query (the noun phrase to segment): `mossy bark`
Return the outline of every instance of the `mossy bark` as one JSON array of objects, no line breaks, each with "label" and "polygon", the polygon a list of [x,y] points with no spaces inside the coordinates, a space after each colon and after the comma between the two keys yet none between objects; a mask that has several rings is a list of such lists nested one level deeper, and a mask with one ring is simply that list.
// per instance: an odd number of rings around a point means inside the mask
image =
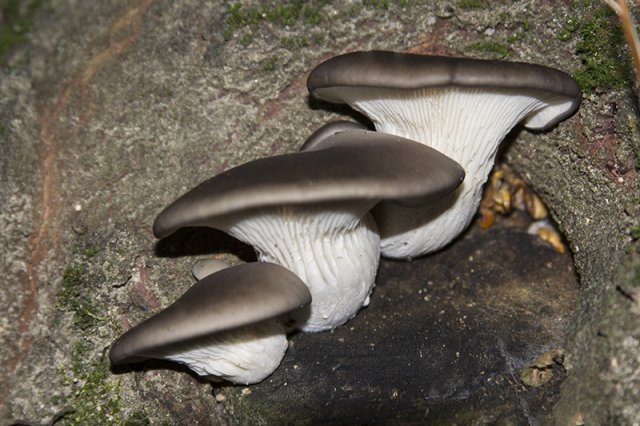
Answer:
[{"label": "mossy bark", "polygon": [[626,47],[615,40],[589,36],[616,30],[616,19],[596,1],[538,2],[419,2],[415,1],[285,2],[216,2],[152,0],[89,2],[61,1],[41,3],[20,46],[12,46],[0,73],[0,203],[0,241],[4,282],[0,292],[0,330],[0,418],[44,422],[61,412],[69,424],[83,421],[76,413],[90,412],[98,400],[108,400],[101,422],[180,423],[194,418],[201,423],[233,422],[235,417],[214,401],[210,387],[179,371],[157,369],[129,374],[101,374],[104,351],[123,326],[139,321],[172,301],[190,285],[188,255],[230,251],[245,256],[232,242],[214,233],[207,242],[192,234],[179,256],[164,244],[156,246],[149,229],[154,215],[173,198],[207,177],[250,159],[296,150],[314,129],[333,117],[351,115],[347,109],[309,101],[305,85],[306,74],[317,63],[333,55],[350,50],[383,49],[528,61],[549,65],[590,78],[580,113],[543,135],[515,131],[503,154],[507,162],[523,174],[545,199],[570,244],[581,281],[581,295],[566,348],[568,372],[554,413],[559,424],[582,419],[588,424],[623,423],[640,417],[638,344],[640,337],[636,242],[639,219],[637,195],[638,117],[633,79],[626,64]]}]

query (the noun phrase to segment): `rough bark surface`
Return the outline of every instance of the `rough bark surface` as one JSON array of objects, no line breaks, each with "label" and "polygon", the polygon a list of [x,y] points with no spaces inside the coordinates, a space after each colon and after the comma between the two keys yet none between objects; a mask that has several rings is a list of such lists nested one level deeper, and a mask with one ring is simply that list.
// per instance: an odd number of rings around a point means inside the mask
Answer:
[{"label": "rough bark surface", "polygon": [[[541,404],[559,424],[628,424],[640,418],[640,297],[636,240],[640,235],[636,173],[639,147],[638,118],[633,81],[623,64],[628,55],[623,43],[594,47],[599,35],[616,33],[616,21],[598,1],[458,1],[454,2],[382,1],[312,2],[303,8],[299,3],[143,0],[87,2],[59,0],[40,3],[24,42],[5,55],[0,75],[0,239],[1,255],[0,320],[0,419],[7,423],[22,420],[40,424],[59,420],[70,424],[235,423],[252,414],[242,407],[248,390],[234,389],[215,399],[210,385],[161,362],[132,373],[112,374],[106,363],[104,352],[119,332],[170,303],[191,284],[189,254],[230,253],[245,260],[251,252],[218,233],[186,233],[173,240],[156,243],[149,230],[154,216],[171,200],[204,179],[247,160],[296,150],[313,130],[332,118],[352,114],[346,109],[309,101],[305,87],[306,75],[320,60],[352,50],[382,49],[527,61],[549,65],[583,76],[598,56],[619,55],[619,60],[593,72],[579,113],[546,134],[512,133],[503,156],[541,194],[568,240],[580,279],[580,293],[565,343],[567,373],[552,407]],[[330,339],[328,335],[301,336],[301,347]],[[479,422],[500,420],[494,415],[476,415],[466,418]],[[394,277],[391,265],[383,267],[381,276]]]}]

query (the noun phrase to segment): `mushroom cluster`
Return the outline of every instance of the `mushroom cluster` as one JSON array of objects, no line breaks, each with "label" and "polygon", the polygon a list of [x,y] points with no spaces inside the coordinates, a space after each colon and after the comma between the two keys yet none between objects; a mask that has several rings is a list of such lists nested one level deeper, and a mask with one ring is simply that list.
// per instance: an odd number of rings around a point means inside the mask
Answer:
[{"label": "mushroom cluster", "polygon": [[472,220],[481,199],[482,188],[492,167],[500,143],[511,129],[521,121],[528,130],[547,130],[574,113],[578,108],[581,98],[581,91],[576,81],[564,72],[537,64],[411,54],[381,51],[347,53],[328,60],[316,67],[309,76],[307,83],[311,95],[326,101],[348,104],[371,119],[378,131],[402,136],[430,146],[460,163],[466,174],[465,181],[456,192],[421,209],[407,209],[392,203],[383,203],[376,210],[375,215],[382,237],[382,255],[393,258],[413,258],[442,248],[462,232]]},{"label": "mushroom cluster", "polygon": [[451,192],[462,182],[465,173],[458,164],[429,147],[397,136],[355,128],[345,129],[332,124],[313,133],[304,151],[255,160],[231,169],[202,183],[165,208],[155,220],[153,230],[156,237],[163,238],[181,227],[204,226],[219,229],[254,247],[259,260],[279,264],[293,272],[308,286],[313,300],[307,309],[296,314],[298,329],[314,332],[333,329],[353,317],[360,308],[366,305],[374,284],[380,253],[380,244],[377,227],[369,211],[380,201],[392,200],[403,205],[426,205]]},{"label": "mushroom cluster", "polygon": [[[151,358],[164,358],[182,363],[200,375],[245,384],[260,382],[279,365],[287,346],[283,315],[292,320],[294,328],[310,332],[330,330],[346,322],[368,303],[374,284],[380,256],[380,241],[377,227],[369,211],[380,201],[393,201],[405,206],[426,205],[456,189],[464,179],[464,171],[457,163],[427,146],[398,136],[369,131],[357,124],[337,122],[322,127],[307,140],[302,151],[254,160],[228,170],[202,183],[180,197],[161,212],[153,223],[153,232],[160,239],[183,227],[203,226],[219,229],[254,247],[260,262],[226,269],[217,262],[197,262],[192,272],[199,281],[171,306],[121,336],[112,346],[110,357],[113,366]],[[292,275],[306,292],[294,288]]]},{"label": "mushroom cluster", "polygon": [[223,379],[236,383],[257,383],[272,373],[279,364],[287,348],[287,332],[294,329],[310,332],[330,330],[345,323],[367,304],[374,285],[380,256],[411,258],[443,247],[465,228],[473,217],[500,141],[513,126],[523,120],[530,129],[546,129],[575,112],[581,95],[573,79],[559,71],[537,65],[378,52],[356,52],[329,59],[311,72],[307,85],[312,96],[333,102],[346,102],[369,117],[377,128],[375,132],[358,123],[340,121],[327,124],[311,135],[298,152],[254,160],[223,172],[193,188],[163,210],[153,224],[154,235],[160,239],[183,227],[203,226],[219,229],[254,247],[260,262],[231,267],[213,261],[196,263],[192,272],[199,281],[172,305],[124,334],[111,346],[110,358],[113,366],[149,358],[163,358],[183,363],[200,375],[216,380]]}]

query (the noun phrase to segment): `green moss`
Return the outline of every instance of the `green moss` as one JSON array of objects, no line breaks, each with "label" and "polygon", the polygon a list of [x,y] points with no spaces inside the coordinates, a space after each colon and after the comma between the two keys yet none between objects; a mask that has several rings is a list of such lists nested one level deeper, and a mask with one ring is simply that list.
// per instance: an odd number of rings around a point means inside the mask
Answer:
[{"label": "green moss", "polygon": [[640,239],[640,224],[633,226],[630,231],[631,235],[631,237],[635,240],[636,240]]},{"label": "green moss", "polygon": [[517,41],[522,40],[523,36],[524,35],[520,32],[516,32],[516,33],[511,34],[507,37],[506,41],[509,43],[513,43]]},{"label": "green moss", "polygon": [[578,31],[579,40],[576,45],[576,53],[582,61],[582,68],[574,72],[574,77],[585,92],[590,93],[596,91],[602,91],[614,89],[621,89],[630,85],[631,71],[630,57],[626,47],[622,31],[617,17],[608,7],[602,6],[594,10],[590,18],[581,25]]},{"label": "green moss", "polygon": [[94,257],[99,251],[99,249],[95,247],[86,247],[83,253],[84,257],[88,259]]},{"label": "green moss", "polygon": [[390,2],[389,0],[362,0],[362,3],[364,7],[375,10],[378,9],[386,10],[389,8]]},{"label": "green moss", "polygon": [[558,38],[562,41],[568,41],[572,39],[574,34],[577,30],[579,25],[578,24],[578,19],[575,17],[568,17],[558,35]]},{"label": "green moss", "polygon": [[571,0],[569,4],[570,9],[582,8],[586,8],[590,6],[592,2],[591,0]]},{"label": "green moss", "polygon": [[[66,398],[60,398],[56,403],[68,407],[64,416],[61,420],[61,424],[70,425],[103,425],[146,424],[137,421],[133,423],[127,423],[121,414],[120,387],[120,379],[115,378],[110,372],[106,351],[102,346],[98,347],[88,338],[82,336],[74,345],[69,362],[59,369],[62,385],[68,389]],[[95,309],[88,304],[86,300],[79,295],[81,290],[85,285],[85,275],[84,268],[77,264],[73,264],[65,269],[63,281],[63,289],[58,295],[58,303],[67,306],[74,311],[74,325],[84,332],[103,320],[94,315]]]},{"label": "green moss", "polygon": [[319,8],[315,8],[309,5],[305,5],[302,10],[302,15],[304,24],[309,25],[316,25],[320,23],[322,19]]},{"label": "green moss", "polygon": [[146,426],[151,425],[151,421],[148,415],[145,411],[139,411],[131,414],[124,422],[123,426]]},{"label": "green moss", "polygon": [[511,56],[512,52],[508,47],[501,43],[493,41],[484,41],[480,42],[473,43],[467,46],[467,49],[472,52],[476,52],[484,54],[488,54],[493,57],[497,59],[503,59]]},{"label": "green moss", "polygon": [[251,43],[253,39],[253,35],[250,33],[244,33],[241,39],[241,43],[244,47],[248,47]]},{"label": "green moss", "polygon": [[308,41],[306,37],[302,35],[297,36],[283,37],[281,40],[282,46],[290,50],[296,48],[303,47],[308,45]]},{"label": "green moss", "polygon": [[320,32],[317,32],[313,34],[313,40],[316,44],[320,44],[324,43],[326,37],[324,33]]},{"label": "green moss", "polygon": [[632,281],[632,284],[636,287],[640,287],[640,264],[635,265],[634,274]]},{"label": "green moss", "polygon": [[521,20],[517,20],[506,12],[502,12],[498,14],[499,22],[495,25],[502,25],[504,28],[513,31],[506,37],[506,42],[510,44],[516,41],[522,40],[525,34],[531,29],[531,25],[528,19],[525,17]]},{"label": "green moss", "polygon": [[321,0],[309,1],[299,0],[277,1],[264,2],[259,6],[244,6],[240,3],[232,3],[227,6],[226,13],[226,27],[224,31],[225,40],[229,40],[238,30],[248,27],[257,27],[260,23],[267,22],[283,27],[298,24],[303,24],[307,26],[314,26],[320,24],[323,19],[321,12],[321,8],[330,2],[330,0]]},{"label": "green moss", "polygon": [[271,71],[275,70],[275,68],[277,61],[277,57],[273,56],[271,57],[263,63],[263,70],[267,71]]},{"label": "green moss", "polygon": [[487,6],[485,1],[483,0],[459,0],[456,2],[456,6],[462,9],[481,9],[486,7]]},{"label": "green moss", "polygon": [[96,359],[92,359],[91,354],[83,341],[78,341],[74,347],[71,358],[71,368],[61,368],[60,373],[63,385],[72,389],[66,404],[71,408],[71,412],[64,417],[64,424],[73,425],[101,425],[124,424],[121,415],[121,401],[119,396],[120,380],[114,380],[109,371],[109,363],[104,352]]},{"label": "green moss", "polygon": [[57,293],[57,306],[61,309],[73,312],[74,325],[82,330],[86,330],[94,326],[99,322],[104,320],[101,315],[98,308],[93,305],[85,290],[86,284],[84,277],[85,272],[83,266],[78,263],[73,263],[64,270],[63,275],[62,289]]},{"label": "green moss", "polygon": [[0,63],[2,63],[2,59],[8,51],[18,44],[23,41],[26,35],[31,28],[31,21],[36,11],[41,4],[43,0],[0,0]]},{"label": "green moss", "polygon": [[362,9],[360,5],[354,4],[352,4],[349,8],[347,12],[348,16],[353,17],[354,17],[358,16],[361,12]]}]

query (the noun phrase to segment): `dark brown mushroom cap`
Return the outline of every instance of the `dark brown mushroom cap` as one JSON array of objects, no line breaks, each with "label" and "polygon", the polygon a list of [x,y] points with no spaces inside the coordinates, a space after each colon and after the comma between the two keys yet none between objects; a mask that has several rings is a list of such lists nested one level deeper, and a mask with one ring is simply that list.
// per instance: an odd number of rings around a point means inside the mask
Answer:
[{"label": "dark brown mushroom cap", "polygon": [[392,200],[405,204],[422,204],[440,198],[458,187],[464,178],[464,171],[456,162],[427,146],[398,136],[362,130],[339,132],[323,140],[321,144],[311,150],[260,159],[246,163],[222,173],[202,183],[182,196],[162,211],[154,222],[153,231],[157,238],[163,237],[184,226],[211,226],[215,218],[226,215],[260,207],[309,204],[318,202]]},{"label": "dark brown mushroom cap", "polygon": [[109,355],[112,366],[146,359],[148,354],[194,339],[252,324],[275,317],[299,308],[311,302],[311,296],[305,284],[293,273],[279,265],[261,262],[244,264],[224,269],[212,274],[197,282],[174,303],[159,313],[128,331],[114,342]]},{"label": "dark brown mushroom cap", "polygon": [[309,136],[300,149],[300,151],[304,151],[312,149],[323,140],[337,133],[349,130],[365,130],[366,126],[360,123],[356,122],[341,120],[326,123]]},{"label": "dark brown mushroom cap", "polygon": [[383,51],[365,51],[348,53],[334,57],[318,65],[310,74],[307,81],[308,90],[315,97],[337,103],[344,102],[339,96],[324,93],[323,89],[341,87],[383,88],[405,90],[412,90],[429,87],[457,86],[462,87],[488,87],[540,91],[550,95],[565,97],[573,104],[557,118],[547,124],[545,128],[550,127],[577,111],[582,96],[580,88],[576,81],[567,74],[559,70],[540,65],[527,63],[424,55]]}]

